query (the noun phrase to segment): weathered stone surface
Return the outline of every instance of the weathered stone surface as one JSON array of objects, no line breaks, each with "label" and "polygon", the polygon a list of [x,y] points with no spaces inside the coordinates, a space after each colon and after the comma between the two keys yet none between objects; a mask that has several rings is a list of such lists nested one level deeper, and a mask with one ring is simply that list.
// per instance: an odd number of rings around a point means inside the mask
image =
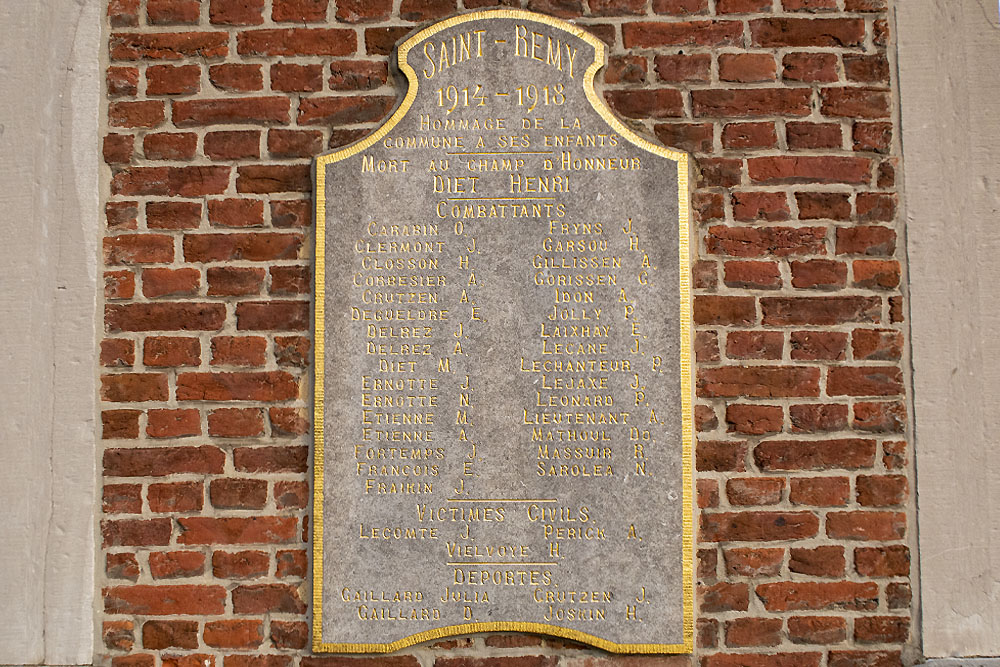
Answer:
[{"label": "weathered stone surface", "polygon": [[321,593],[321,640],[324,651],[381,652],[436,637],[472,632],[520,630],[572,638],[616,651],[673,653],[690,650],[692,637],[684,634],[685,586],[690,586],[690,512],[691,427],[690,328],[686,157],[639,138],[611,115],[592,88],[593,75],[604,62],[604,45],[569,24],[526,12],[504,10],[463,16],[432,26],[400,45],[400,67],[410,80],[407,98],[375,134],[317,160],[317,378],[322,420],[317,422],[317,492],[321,498],[315,590]]}]

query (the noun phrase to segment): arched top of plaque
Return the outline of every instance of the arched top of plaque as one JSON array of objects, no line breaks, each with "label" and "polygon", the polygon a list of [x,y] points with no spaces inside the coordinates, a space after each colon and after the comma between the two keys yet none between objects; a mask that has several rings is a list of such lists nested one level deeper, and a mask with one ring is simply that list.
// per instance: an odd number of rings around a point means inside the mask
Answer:
[{"label": "arched top of plaque", "polygon": [[[385,123],[364,139],[316,158],[315,380],[313,526],[313,651],[384,654],[428,640],[479,632],[528,632],[575,640],[617,653],[684,653],[694,649],[693,416],[688,156],[642,138],[614,116],[594,88],[594,76],[605,65],[605,44],[567,21],[523,10],[495,9],[455,16],[418,31],[398,46],[398,65],[409,83],[405,97]],[[573,364],[579,377],[555,379],[599,392],[594,420],[607,426],[571,436],[600,441],[591,462],[564,461],[559,407],[592,400],[581,392],[540,394],[549,366],[565,372]],[[406,436],[430,442],[403,466],[380,467]],[[437,413],[372,412],[372,386],[385,407],[427,400]],[[422,431],[378,427],[421,419]],[[419,394],[392,394],[413,386],[430,387]]]}]

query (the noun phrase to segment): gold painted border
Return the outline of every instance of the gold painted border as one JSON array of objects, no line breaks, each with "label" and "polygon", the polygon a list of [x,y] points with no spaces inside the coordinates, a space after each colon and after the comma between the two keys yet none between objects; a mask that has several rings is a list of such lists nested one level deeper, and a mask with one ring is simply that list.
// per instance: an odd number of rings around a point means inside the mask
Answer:
[{"label": "gold painted border", "polygon": [[[390,118],[371,135],[338,151],[317,157],[315,162],[316,204],[315,282],[314,475],[313,502],[313,600],[312,652],[361,653],[388,653],[432,639],[479,632],[521,632],[545,634],[583,642],[614,653],[633,654],[666,653],[691,653],[694,647],[694,578],[693,373],[690,252],[689,165],[688,155],[655,144],[638,135],[613,115],[594,88],[594,78],[605,62],[605,44],[581,28],[559,19],[522,10],[503,9],[480,11],[453,17],[428,27],[406,40],[398,49],[398,63],[409,84],[404,100]],[[677,162],[678,176],[679,293],[680,299],[680,358],[682,409],[682,476],[683,484],[682,515],[683,642],[679,644],[620,644],[574,629],[529,622],[493,622],[452,625],[417,633],[390,643],[323,643],[322,638],[323,555],[324,392],[325,352],[325,187],[326,165],[348,158],[375,144],[405,117],[417,94],[418,78],[407,62],[407,54],[413,46],[438,32],[466,22],[492,18],[524,20],[544,24],[572,34],[591,45],[595,51],[594,61],[586,70],[583,83],[586,96],[594,109],[610,126],[631,143],[647,151]]]}]

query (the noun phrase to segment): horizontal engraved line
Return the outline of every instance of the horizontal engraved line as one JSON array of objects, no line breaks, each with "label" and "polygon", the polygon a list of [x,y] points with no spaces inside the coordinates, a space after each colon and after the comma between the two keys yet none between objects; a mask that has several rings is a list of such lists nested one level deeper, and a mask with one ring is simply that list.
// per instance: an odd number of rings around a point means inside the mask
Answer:
[{"label": "horizontal engraved line", "polygon": [[557,499],[480,499],[467,499],[449,498],[447,502],[530,502],[551,503],[558,502]]},{"label": "horizontal engraved line", "polygon": [[486,151],[482,152],[447,152],[446,155],[549,155],[553,154],[553,151]]},{"label": "horizontal engraved line", "polygon": [[542,566],[553,566],[559,564],[555,562],[524,562],[520,561],[500,562],[469,562],[448,562],[445,564],[449,566],[464,565],[474,565],[478,566],[491,565],[519,565]]},{"label": "horizontal engraved line", "polygon": [[454,198],[447,198],[447,201],[524,201],[547,200],[555,200],[555,197],[456,197]]}]

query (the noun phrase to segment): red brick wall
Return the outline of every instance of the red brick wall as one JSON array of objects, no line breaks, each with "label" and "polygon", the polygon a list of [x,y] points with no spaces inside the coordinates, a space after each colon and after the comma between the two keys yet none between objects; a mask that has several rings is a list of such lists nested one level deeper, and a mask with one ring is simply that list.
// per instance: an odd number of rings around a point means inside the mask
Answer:
[{"label": "red brick wall", "polygon": [[[103,453],[101,664],[143,667],[334,667],[358,661],[309,656],[309,482],[312,242],[310,158],[363,136],[385,116],[399,93],[386,79],[391,45],[420,22],[495,3],[484,0],[258,0],[109,0],[106,133],[105,339],[101,342]],[[574,20],[609,43],[611,56],[603,77],[610,105],[669,145],[694,153],[699,171],[693,201],[699,240],[695,275],[699,520],[697,658],[704,667],[776,665],[891,666],[912,639],[910,575],[910,459],[905,402],[896,179],[898,147],[887,0],[530,0],[525,7]],[[414,667],[533,667],[604,654],[537,637],[486,636],[442,642],[378,664]],[[648,659],[649,664],[688,664],[683,658]]]}]

